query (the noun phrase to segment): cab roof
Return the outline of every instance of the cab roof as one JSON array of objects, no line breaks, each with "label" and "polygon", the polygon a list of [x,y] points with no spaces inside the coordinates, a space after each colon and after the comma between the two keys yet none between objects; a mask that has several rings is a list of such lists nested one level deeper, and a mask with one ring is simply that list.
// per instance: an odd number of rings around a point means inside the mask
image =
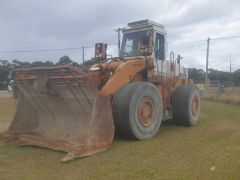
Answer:
[{"label": "cab roof", "polygon": [[163,34],[167,34],[166,29],[165,31],[164,25],[158,23],[148,19],[144,19],[146,20],[142,20],[133,22],[127,24],[127,27],[126,27],[122,29],[123,33],[128,33],[138,31],[146,30],[150,30],[152,29]]}]

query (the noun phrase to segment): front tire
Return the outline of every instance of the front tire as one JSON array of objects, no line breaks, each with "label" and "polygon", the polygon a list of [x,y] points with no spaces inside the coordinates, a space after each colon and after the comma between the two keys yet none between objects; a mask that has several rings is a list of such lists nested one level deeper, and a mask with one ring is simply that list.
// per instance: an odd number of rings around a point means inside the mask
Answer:
[{"label": "front tire", "polygon": [[112,107],[113,105],[113,116],[117,133],[127,138],[140,140],[147,139],[154,137],[158,131],[160,126],[163,115],[163,106],[161,97],[157,88],[153,84],[145,82],[136,82],[124,86],[114,95],[113,102]]}]

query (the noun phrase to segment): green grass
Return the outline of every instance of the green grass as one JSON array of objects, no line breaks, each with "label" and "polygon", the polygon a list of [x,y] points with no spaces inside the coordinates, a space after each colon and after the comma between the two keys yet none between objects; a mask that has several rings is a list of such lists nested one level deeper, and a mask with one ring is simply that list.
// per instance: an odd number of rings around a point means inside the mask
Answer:
[{"label": "green grass", "polygon": [[[35,147],[23,147],[5,141],[3,137],[0,138],[0,179],[62,179],[161,179],[240,179],[240,106],[229,105],[211,102],[202,102],[202,112],[200,121],[197,126],[190,128],[176,126],[170,123],[163,123],[158,134],[155,138],[143,141],[132,141],[116,138],[111,148],[108,150],[90,157],[82,158],[62,165],[59,160],[65,155],[63,153]],[[14,103],[9,99],[4,101],[0,98],[0,125],[6,123],[12,118],[14,110]],[[212,166],[216,167],[215,171],[209,171]]]}]

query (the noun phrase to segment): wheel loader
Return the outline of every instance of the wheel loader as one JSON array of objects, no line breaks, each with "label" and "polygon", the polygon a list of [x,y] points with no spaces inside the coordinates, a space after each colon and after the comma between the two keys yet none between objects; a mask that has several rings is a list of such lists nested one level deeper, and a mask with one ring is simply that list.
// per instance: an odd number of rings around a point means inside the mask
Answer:
[{"label": "wheel loader", "polygon": [[7,138],[21,145],[33,145],[60,151],[68,152],[62,160],[64,162],[77,158],[91,155],[106,150],[112,143],[114,134],[127,138],[137,140],[145,140],[153,137],[158,133],[161,123],[169,118],[176,124],[184,126],[193,126],[198,122],[200,113],[200,98],[199,91],[188,77],[187,69],[182,66],[180,56],[175,57],[172,51],[167,61],[167,33],[163,25],[157,23],[149,20],[143,20],[130,23],[126,27],[122,29],[122,42],[120,50],[119,57],[108,58],[106,53],[107,45],[101,43],[96,45],[95,63],[89,69],[76,67],[68,65],[49,67],[38,67],[26,69],[17,69],[12,73],[14,78],[15,84],[14,90],[17,98],[17,106],[15,116],[6,134]]}]

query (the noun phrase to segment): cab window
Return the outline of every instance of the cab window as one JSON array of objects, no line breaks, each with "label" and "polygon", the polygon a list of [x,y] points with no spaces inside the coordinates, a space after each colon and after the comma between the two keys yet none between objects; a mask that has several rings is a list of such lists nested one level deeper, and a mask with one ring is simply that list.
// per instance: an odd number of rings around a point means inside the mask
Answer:
[{"label": "cab window", "polygon": [[164,49],[164,43],[165,45],[164,35],[160,34],[161,33],[156,33],[156,37],[155,50],[155,58],[159,60],[164,60],[165,55],[164,52],[165,54]]}]

